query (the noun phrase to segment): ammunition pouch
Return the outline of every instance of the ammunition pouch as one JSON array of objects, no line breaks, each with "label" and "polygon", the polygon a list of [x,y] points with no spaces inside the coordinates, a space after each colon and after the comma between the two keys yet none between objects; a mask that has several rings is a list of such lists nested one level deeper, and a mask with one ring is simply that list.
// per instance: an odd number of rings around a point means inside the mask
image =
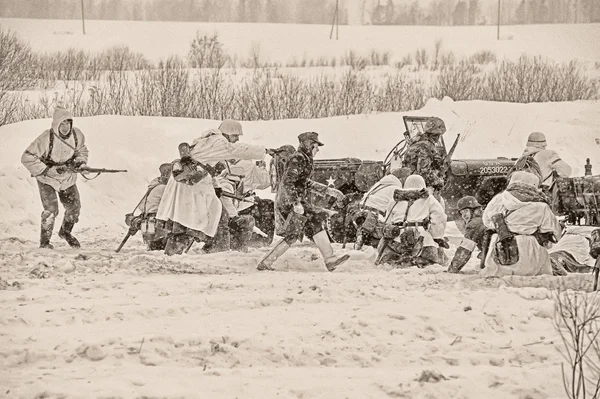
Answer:
[{"label": "ammunition pouch", "polygon": [[156,221],[155,214],[151,214],[140,220],[140,229],[143,235],[154,235],[155,233]]},{"label": "ammunition pouch", "polygon": [[[389,248],[401,256],[410,257],[416,257],[420,255],[423,249],[423,242],[424,238],[415,227],[409,227],[401,230],[398,241],[392,239],[388,244]],[[399,226],[393,226],[397,228]]]},{"label": "ammunition pouch", "polygon": [[504,216],[501,214],[497,214],[491,217],[496,229],[498,239],[494,246],[492,253],[495,262],[500,265],[505,266],[509,266],[513,265],[519,261],[519,254],[517,242],[514,234],[510,232],[505,222]]},{"label": "ammunition pouch", "polygon": [[393,239],[397,237],[401,234],[402,230],[400,226],[395,225],[391,224],[385,224],[382,229],[382,237],[388,239]]}]

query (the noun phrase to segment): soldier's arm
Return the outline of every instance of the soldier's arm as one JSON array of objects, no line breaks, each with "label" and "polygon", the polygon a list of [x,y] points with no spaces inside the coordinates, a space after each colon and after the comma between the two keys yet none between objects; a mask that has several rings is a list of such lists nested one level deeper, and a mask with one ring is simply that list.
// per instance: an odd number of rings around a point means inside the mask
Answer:
[{"label": "soldier's arm", "polygon": [[[223,207],[227,212],[230,218],[236,217],[238,216],[238,212],[233,202],[233,199],[229,198],[230,197],[221,196],[220,200],[221,200]],[[233,186],[230,182],[222,181],[220,185],[224,192],[235,195]]]},{"label": "soldier's arm", "polygon": [[42,162],[42,159],[46,154],[49,144],[47,131],[34,140],[27,148],[22,155],[21,159],[21,163],[26,167],[33,177],[42,175],[50,168]]},{"label": "soldier's arm", "polygon": [[563,160],[559,156],[555,151],[551,151],[549,159],[550,165],[550,169],[555,170],[559,177],[567,177],[571,176],[572,168]]},{"label": "soldier's arm", "polygon": [[445,231],[447,222],[447,216],[444,211],[440,203],[434,197],[430,196],[430,207],[429,211],[431,224],[429,229],[430,233],[434,239],[443,239]]},{"label": "soldier's arm", "polygon": [[76,147],[74,162],[81,164],[87,164],[88,160],[89,152],[85,143],[85,137],[82,132],[78,129],[74,129],[74,134],[77,134],[78,144],[77,149]]},{"label": "soldier's arm", "polygon": [[299,154],[294,154],[289,158],[281,182],[285,189],[294,203],[301,199],[298,192],[296,185],[297,181],[299,180],[303,170],[304,162]]}]

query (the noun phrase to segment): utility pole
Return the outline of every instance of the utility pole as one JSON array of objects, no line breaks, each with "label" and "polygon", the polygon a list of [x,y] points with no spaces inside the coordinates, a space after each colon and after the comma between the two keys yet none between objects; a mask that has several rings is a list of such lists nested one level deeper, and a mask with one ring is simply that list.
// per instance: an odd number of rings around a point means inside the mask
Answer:
[{"label": "utility pole", "polygon": [[498,7],[497,26],[497,40],[500,40],[500,30],[501,12],[501,0],[498,0]]},{"label": "utility pole", "polygon": [[330,38],[331,40],[333,35],[334,25],[336,28],[336,40],[339,40],[339,0],[336,0],[336,4],[330,33]]},{"label": "utility pole", "polygon": [[81,11],[82,23],[83,33],[85,36],[85,21],[84,4],[84,0],[81,0]]}]

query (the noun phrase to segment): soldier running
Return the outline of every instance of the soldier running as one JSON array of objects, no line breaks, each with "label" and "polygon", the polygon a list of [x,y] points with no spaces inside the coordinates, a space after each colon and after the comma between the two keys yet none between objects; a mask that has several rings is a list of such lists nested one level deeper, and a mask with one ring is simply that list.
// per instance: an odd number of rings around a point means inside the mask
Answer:
[{"label": "soldier running", "polygon": [[72,234],[73,226],[78,222],[81,208],[80,195],[76,185],[77,173],[71,170],[86,165],[88,158],[88,150],[85,144],[85,138],[81,130],[73,126],[73,115],[65,108],[57,106],[54,112],[51,128],[45,131],[30,144],[22,155],[21,162],[36,179],[43,208],[41,219],[40,248],[53,249],[53,245],[50,242],[54,227],[55,219],[59,212],[57,196],[65,209],[65,215],[58,235],[66,241],[72,248],[80,248],[80,243]]},{"label": "soldier running", "polygon": [[279,232],[285,237],[259,262],[257,270],[275,270],[272,266],[275,261],[289,249],[292,244],[299,240],[305,235],[314,242],[323,257],[327,270],[331,272],[350,258],[347,254],[336,258],[327,233],[322,226],[328,215],[325,211],[314,207],[309,200],[310,191],[314,190],[324,194],[331,195],[339,199],[343,198],[343,194],[338,190],[313,181],[311,177],[313,172],[313,159],[322,144],[318,139],[318,134],[314,132],[305,132],[298,136],[300,144],[297,151],[292,154],[288,160],[283,176],[276,193],[276,217],[285,220],[284,231]]}]

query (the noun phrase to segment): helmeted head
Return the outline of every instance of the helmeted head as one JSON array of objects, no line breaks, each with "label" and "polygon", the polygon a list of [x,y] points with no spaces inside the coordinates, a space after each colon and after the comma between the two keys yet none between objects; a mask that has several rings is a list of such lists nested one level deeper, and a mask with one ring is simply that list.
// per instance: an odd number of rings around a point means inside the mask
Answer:
[{"label": "helmeted head", "polygon": [[241,123],[235,120],[231,119],[225,119],[220,125],[218,129],[228,140],[230,142],[234,143],[239,141],[239,136],[243,135],[243,131],[242,128]]},{"label": "helmeted head", "polygon": [[541,149],[545,149],[547,147],[547,143],[546,138],[544,134],[540,132],[533,132],[529,134],[528,139],[526,146],[528,147],[532,147]]},{"label": "helmeted head", "polygon": [[400,182],[404,185],[406,180],[411,174],[411,169],[407,167],[400,167],[402,168],[398,168],[391,170],[390,174],[391,174],[400,180]]},{"label": "helmeted head", "polygon": [[73,121],[73,117],[70,111],[64,107],[58,106],[54,109],[53,118],[51,125],[53,131],[63,136],[68,136],[72,128]]},{"label": "helmeted head", "polygon": [[429,119],[425,125],[424,129],[424,133],[426,134],[435,135],[441,135],[445,133],[446,129],[445,124],[443,120],[437,117],[433,117]]},{"label": "helmeted head", "polygon": [[408,176],[404,184],[404,189],[409,190],[420,190],[426,187],[426,184],[422,176],[414,174],[409,176]]},{"label": "helmeted head", "polygon": [[539,187],[540,181],[538,176],[532,173],[525,171],[517,171],[512,174],[509,182],[509,186],[517,183],[526,185],[531,186],[537,188]]},{"label": "helmeted head", "polygon": [[303,147],[309,151],[314,157],[319,149],[318,147],[325,145],[319,141],[318,137],[318,133],[314,132],[305,132],[298,135],[299,142],[301,147]]},{"label": "helmeted head", "polygon": [[167,182],[172,172],[173,167],[172,163],[162,163],[159,168],[160,176],[160,180],[165,183]]},{"label": "helmeted head", "polygon": [[479,208],[482,206],[481,205],[474,196],[463,196],[457,203],[457,207],[459,211],[461,211],[468,208],[473,209]]},{"label": "helmeted head", "polygon": [[463,196],[457,203],[457,207],[462,217],[465,222],[469,222],[473,216],[474,213],[482,207],[475,197],[471,196]]}]

